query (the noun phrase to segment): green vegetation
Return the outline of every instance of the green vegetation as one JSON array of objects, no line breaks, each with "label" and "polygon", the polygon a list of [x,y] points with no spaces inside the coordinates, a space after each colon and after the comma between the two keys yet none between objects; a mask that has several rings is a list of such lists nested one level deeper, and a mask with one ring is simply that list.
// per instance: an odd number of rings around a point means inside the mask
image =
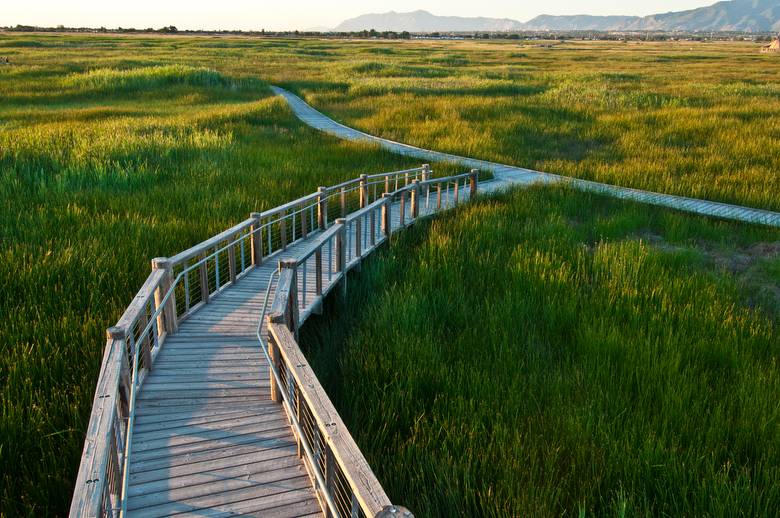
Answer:
[{"label": "green vegetation", "polygon": [[267,209],[314,190],[316,186],[352,178],[359,174],[409,166],[410,162],[369,147],[341,142],[316,133],[297,121],[281,99],[270,97],[267,88],[256,80],[237,80],[202,67],[164,67],[60,73],[56,68],[8,73],[0,82],[0,194],[3,206],[0,223],[4,246],[0,254],[0,406],[0,472],[2,476],[0,507],[2,516],[64,514],[69,504],[105,341],[105,328],[115,322],[148,275],[150,258],[174,254],[246,218],[251,211]]},{"label": "green vegetation", "polygon": [[[426,147],[620,184],[780,210],[780,132],[768,123],[780,109],[776,64],[748,45],[570,43],[552,49],[498,42],[367,42],[233,38],[0,35],[0,50],[13,64],[0,67],[0,231],[5,245],[0,254],[0,474],[0,515],[55,515],[66,511],[80,455],[107,326],[115,322],[149,272],[149,258],[175,253],[260,210],[357,174],[412,165],[407,159],[317,134],[294,119],[283,102],[270,96],[265,83],[286,85],[342,121],[377,134]],[[714,222],[555,189],[520,193],[475,205],[413,232],[367,269],[351,298],[366,301],[327,331],[343,351],[363,351],[355,357],[315,354],[330,389],[395,501],[407,503],[420,515],[437,510],[493,513],[628,508],[641,512],[718,513],[728,505],[758,514],[777,506],[777,409],[768,395],[777,393],[777,304],[780,280],[776,232]],[[376,402],[376,412],[356,412],[359,398]],[[349,373],[348,386],[336,382],[337,372]],[[478,317],[486,330],[471,329]]]},{"label": "green vegetation", "polygon": [[780,294],[780,232],[709,220],[554,187],[525,190],[481,200],[395,238],[391,247],[367,262],[351,281],[347,300],[304,327],[302,337],[316,371],[363,452],[394,501],[409,506],[419,516],[556,516],[583,513],[599,516],[773,516],[780,505],[780,415],[776,395],[780,389]]}]

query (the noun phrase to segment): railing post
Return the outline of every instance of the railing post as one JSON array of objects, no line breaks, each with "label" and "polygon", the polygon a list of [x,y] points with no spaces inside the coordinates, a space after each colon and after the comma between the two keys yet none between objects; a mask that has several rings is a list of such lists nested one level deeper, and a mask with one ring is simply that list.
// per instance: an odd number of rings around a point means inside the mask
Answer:
[{"label": "railing post", "polygon": [[285,312],[288,317],[286,323],[291,332],[297,333],[298,327],[299,310],[297,284],[297,260],[293,259],[288,259],[279,261],[279,267],[280,271],[290,270],[291,274],[291,283]]},{"label": "railing post", "polygon": [[387,175],[385,177],[385,185],[384,194],[386,194],[390,192],[390,177],[391,176]]},{"label": "railing post", "polygon": [[347,217],[346,216],[346,188],[342,186],[340,193],[341,216],[343,218]]},{"label": "railing post", "polygon": [[342,275],[341,284],[341,290],[342,296],[346,296],[347,276],[346,267],[347,239],[346,232],[347,230],[346,219],[342,218],[336,219],[336,224],[341,225],[341,227],[336,235],[336,250],[337,264],[336,262],[337,271]]},{"label": "railing post", "polygon": [[479,171],[476,169],[472,169],[470,179],[470,197],[472,200],[477,193],[477,183],[478,175]]},{"label": "railing post", "polygon": [[411,215],[411,219],[414,220],[418,217],[419,211],[419,198],[420,190],[419,186],[420,180],[416,179],[412,181],[411,198],[411,209],[410,211]]},{"label": "railing post", "polygon": [[279,216],[280,230],[280,239],[281,249],[284,250],[287,248],[287,232],[286,215],[286,211],[282,211]]},{"label": "railing post", "polygon": [[[234,244],[230,244],[228,248],[228,261],[229,279],[231,284],[235,284],[236,278],[235,252],[235,246]],[[232,235],[229,239],[231,243],[234,240]]]},{"label": "railing post", "polygon": [[458,180],[455,180],[454,184],[453,203],[452,205],[455,206],[458,204],[459,200],[459,184]]},{"label": "railing post", "polygon": [[[422,178],[423,182],[426,182],[430,180],[432,172],[430,164],[423,164],[422,169],[423,167]],[[426,209],[429,209],[429,204],[430,192],[431,188],[429,183],[426,183],[425,188]]]},{"label": "railing post", "polygon": [[368,193],[367,184],[367,174],[360,174],[360,209],[364,208],[367,204]]},{"label": "railing post", "polygon": [[442,185],[440,181],[438,184],[437,182],[437,211],[441,210],[442,202]]},{"label": "railing post", "polygon": [[[163,299],[172,286],[173,278],[172,263],[166,258],[156,258],[152,260],[152,268],[165,270],[165,274],[161,283],[155,293],[155,306],[159,307]],[[170,296],[161,316],[164,314],[166,318],[158,320],[158,326],[162,327],[163,323],[166,332],[170,334],[174,333],[177,329],[177,315],[175,291]]]},{"label": "railing post", "polygon": [[384,193],[382,197],[384,201],[382,205],[381,219],[382,231],[388,241],[392,233],[391,218],[392,196],[388,193]]},{"label": "railing post", "polygon": [[250,228],[251,236],[252,234],[251,243],[251,258],[253,266],[258,266],[262,264],[263,259],[262,244],[262,238],[261,213],[253,212],[249,216],[255,221]]},{"label": "railing post", "polygon": [[[121,348],[120,364],[119,392],[123,417],[128,415],[131,390],[131,379],[129,365],[127,357],[127,349],[124,342]],[[126,342],[126,330],[118,326],[107,328],[107,339],[117,341]]]},{"label": "railing post", "polygon": [[426,181],[430,179],[431,171],[431,166],[428,164],[423,164],[422,167],[422,181]]},{"label": "railing post", "polygon": [[[272,363],[277,372],[281,372],[282,367],[281,354],[273,336],[270,332],[267,339],[268,351]],[[270,374],[271,387],[270,398],[274,403],[282,403],[283,399],[282,392],[283,388],[278,386],[272,371]]]},{"label": "railing post", "polygon": [[203,261],[199,267],[199,271],[201,294],[201,299],[202,303],[206,304],[209,302],[210,294],[208,283],[209,282],[207,264],[207,260],[202,259]]},{"label": "railing post", "polygon": [[405,189],[401,191],[400,198],[400,204],[399,223],[399,227],[402,228],[405,226],[405,213],[407,190]]},{"label": "railing post", "polygon": [[320,230],[323,231],[327,229],[328,223],[328,209],[327,205],[328,191],[327,187],[321,186],[318,189],[318,202],[317,206],[318,220],[318,225]]}]

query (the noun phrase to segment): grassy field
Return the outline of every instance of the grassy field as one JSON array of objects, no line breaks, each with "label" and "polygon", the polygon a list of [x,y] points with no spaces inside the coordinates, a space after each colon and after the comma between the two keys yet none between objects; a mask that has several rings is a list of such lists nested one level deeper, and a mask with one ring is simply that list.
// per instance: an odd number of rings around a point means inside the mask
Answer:
[{"label": "grassy field", "polygon": [[237,80],[201,68],[171,66],[150,70],[60,73],[55,69],[7,73],[0,81],[0,195],[2,202],[0,229],[4,245],[0,253],[0,406],[0,470],[1,476],[0,515],[59,515],[68,508],[105,341],[105,328],[115,322],[149,273],[149,259],[175,253],[246,218],[251,211],[268,209],[326,184],[369,173],[413,164],[378,150],[323,137],[298,122],[280,99],[270,97],[267,88],[258,80]]},{"label": "grassy field", "polygon": [[[0,422],[0,515],[57,515],[68,508],[107,327],[116,320],[149,272],[149,258],[173,254],[248,216],[330,182],[413,164],[373,148],[341,142],[315,133],[295,120],[282,101],[268,96],[267,82],[289,86],[339,119],[375,133],[433,148],[622,184],[780,209],[778,129],[767,122],[779,112],[777,64],[744,44],[685,47],[677,45],[568,44],[559,49],[520,48],[517,43],[431,42],[350,42],[212,38],[19,35],[0,33],[0,51],[13,65],[0,67],[0,228],[4,246],[0,255]],[[413,234],[368,271],[365,287],[389,278],[383,289],[405,290],[410,304],[395,307],[392,322],[362,311],[334,324],[333,337],[354,327],[357,332],[342,348],[357,347],[367,335],[354,321],[366,315],[376,334],[416,352],[424,375],[445,376],[431,362],[454,342],[464,355],[513,361],[490,367],[509,377],[501,391],[522,381],[538,414],[516,426],[511,419],[529,415],[527,406],[492,421],[496,386],[477,370],[469,381],[464,356],[452,382],[428,385],[407,362],[409,385],[386,363],[321,364],[350,372],[368,367],[368,375],[347,388],[327,380],[395,501],[406,502],[422,515],[443,502],[457,509],[536,509],[532,502],[548,502],[552,510],[608,509],[615,504],[650,510],[656,497],[671,507],[685,488],[697,488],[707,469],[719,467],[708,479],[720,489],[714,507],[731,495],[750,500],[758,511],[777,499],[774,489],[755,490],[777,465],[777,409],[763,396],[736,408],[750,384],[764,383],[758,394],[776,393],[776,305],[780,267],[770,253],[778,234],[643,209],[560,191],[536,191],[482,204]],[[729,437],[698,430],[684,417],[653,403],[641,389],[685,405],[710,368],[713,373],[696,411],[722,404]],[[636,373],[660,371],[658,387],[637,378],[631,394],[604,391],[587,400],[584,384],[607,374],[590,365],[625,361]],[[498,446],[556,428],[565,424],[549,457],[520,457],[514,469],[533,461],[534,470],[514,476]],[[651,462],[643,479],[636,460],[622,468],[616,449],[639,445],[643,432],[659,436],[658,457],[681,455],[674,474],[659,478]],[[485,315],[495,302],[520,309],[508,331],[491,336],[492,345],[469,331],[440,344],[435,338],[467,329],[460,315]],[[499,285],[535,268],[544,274],[512,295],[502,288],[490,297],[450,299],[451,290]],[[496,238],[494,231],[478,235],[478,213],[499,227],[505,247],[468,259],[474,245],[458,250],[452,232],[459,228],[465,243]],[[625,275],[649,284],[657,273],[655,297],[634,313],[619,282]],[[655,419],[629,433],[621,428],[630,412],[612,413],[632,394],[645,394],[636,404]],[[481,421],[440,426],[465,411],[434,405],[436,394],[462,389],[448,405],[471,405]],[[355,415],[356,395],[372,397],[387,384],[394,390],[375,414]],[[368,446],[365,433],[411,397],[427,412],[411,405]],[[410,336],[422,303],[439,333],[412,344]],[[447,488],[433,460],[438,454],[459,474]],[[677,372],[703,371],[675,398]],[[441,261],[423,262],[436,235],[441,236]],[[485,267],[483,282],[463,269],[473,259]],[[664,338],[651,334],[664,328],[649,307],[672,321]],[[486,450],[458,449],[469,437],[479,437]],[[603,415],[570,401],[572,392],[586,405],[605,405]],[[528,305],[546,295],[558,298],[559,306]],[[655,481],[682,481],[687,486],[646,488]],[[581,331],[570,324],[582,310],[589,320]],[[514,223],[540,210],[538,226]],[[712,457],[686,459],[681,453],[713,450]],[[751,452],[741,441],[750,434],[762,447]],[[731,267],[732,256],[748,258],[748,268]],[[678,358],[678,371],[666,372],[667,356]],[[388,303],[382,295],[366,300],[369,308]],[[424,294],[410,289],[415,282],[430,282]],[[723,346],[708,352],[707,343],[723,336]],[[761,405],[768,405],[761,426],[755,424]],[[402,465],[410,477],[388,477]],[[400,273],[412,264],[426,267],[419,272]],[[680,352],[693,341],[695,354]],[[542,455],[540,447],[518,452]],[[576,436],[582,429],[603,435]],[[696,450],[696,441],[715,447]],[[728,262],[725,272],[710,266]]]},{"label": "grassy field", "polygon": [[[780,115],[780,59],[759,53],[758,46],[750,43],[634,42],[570,42],[543,49],[534,42],[277,40],[209,37],[17,36],[0,36],[0,52],[17,64],[9,74],[25,75],[40,69],[57,72],[106,67],[121,69],[176,64],[208,67],[231,76],[258,78],[290,88],[338,120],[375,134],[433,149],[631,187],[780,210],[780,128],[771,122]],[[31,84],[31,93],[23,98],[33,102],[38,86]]]},{"label": "grassy field", "polygon": [[780,409],[776,400],[780,385],[780,231],[749,228],[555,188],[522,191],[482,200],[404,234],[352,279],[347,300],[304,326],[302,338],[316,371],[369,462],[395,502],[409,506],[419,516],[653,516],[775,516],[780,503]]}]

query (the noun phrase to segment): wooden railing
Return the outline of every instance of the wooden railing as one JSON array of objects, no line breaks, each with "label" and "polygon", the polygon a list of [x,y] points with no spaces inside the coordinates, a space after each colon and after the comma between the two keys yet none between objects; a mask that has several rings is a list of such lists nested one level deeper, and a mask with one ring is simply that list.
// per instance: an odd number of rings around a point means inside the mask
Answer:
[{"label": "wooden railing", "polygon": [[[69,516],[115,516],[123,507],[130,447],[135,394],[149,372],[166,337],[176,331],[179,323],[243,278],[253,268],[276,259],[293,243],[311,238],[311,247],[292,263],[286,261],[296,288],[287,291],[301,294],[301,299],[281,314],[292,319],[287,329],[295,329],[314,311],[321,307],[323,299],[334,285],[334,275],[345,288],[346,272],[389,237],[392,200],[402,199],[404,225],[416,218],[415,203],[419,204],[421,190],[441,192],[470,181],[472,192],[476,192],[476,172],[442,179],[432,179],[430,166],[425,165],[420,168],[376,175],[362,175],[358,178],[332,187],[320,187],[318,191],[268,211],[252,214],[249,219],[170,258],[157,258],[152,261],[152,272],[116,325],[109,330]],[[338,214],[346,217],[329,224],[329,205],[337,203]],[[368,506],[373,489],[358,490],[358,501]],[[348,243],[347,226],[360,227],[359,238]],[[330,423],[319,407],[314,407],[315,422]],[[343,468],[360,480],[360,473],[352,473],[349,463]],[[413,201],[407,210],[403,202],[408,196]],[[274,341],[287,337],[279,330]]]},{"label": "wooden railing", "polygon": [[[437,179],[415,180],[392,192],[383,193],[382,197],[339,220],[295,258],[287,258],[279,262],[279,277],[274,300],[267,318],[268,339],[266,344],[272,383],[271,398],[284,406],[298,442],[299,455],[303,458],[326,515],[339,517],[376,516],[412,516],[409,511],[399,506],[393,506],[309,365],[296,340],[297,330],[312,312],[320,310],[329,291],[338,285],[345,291],[348,270],[359,266],[362,260],[391,236],[394,201],[401,200],[397,206],[400,228],[413,224],[420,216],[423,194],[432,190],[439,194],[435,209],[429,204],[425,213],[431,214],[454,205],[462,198],[454,193],[469,184],[471,196],[477,191],[477,172],[473,171],[467,174]],[[441,193],[450,190],[453,196],[446,197],[453,203],[443,204]]]}]

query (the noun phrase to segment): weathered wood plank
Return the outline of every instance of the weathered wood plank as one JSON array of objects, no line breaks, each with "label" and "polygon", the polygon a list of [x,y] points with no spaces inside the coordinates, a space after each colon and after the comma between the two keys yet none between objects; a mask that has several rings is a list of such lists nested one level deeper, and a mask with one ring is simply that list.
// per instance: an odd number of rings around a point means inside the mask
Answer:
[{"label": "weathered wood plank", "polygon": [[287,447],[298,447],[289,429],[279,429],[264,433],[262,437],[247,436],[237,437],[235,443],[226,445],[220,445],[216,447],[195,452],[187,452],[183,454],[137,461],[133,461],[131,468],[131,473],[172,469],[177,466],[184,466],[199,462],[205,462],[238,455],[245,455],[255,451]]},{"label": "weathered wood plank", "polygon": [[224,490],[220,492],[182,500],[151,507],[143,508],[143,516],[150,518],[169,516],[181,513],[198,512],[203,509],[215,508],[232,502],[254,500],[271,497],[274,495],[296,490],[307,489],[311,492],[311,482],[306,474],[282,480],[278,480],[273,484],[259,484],[248,487],[242,487],[228,491]]}]

